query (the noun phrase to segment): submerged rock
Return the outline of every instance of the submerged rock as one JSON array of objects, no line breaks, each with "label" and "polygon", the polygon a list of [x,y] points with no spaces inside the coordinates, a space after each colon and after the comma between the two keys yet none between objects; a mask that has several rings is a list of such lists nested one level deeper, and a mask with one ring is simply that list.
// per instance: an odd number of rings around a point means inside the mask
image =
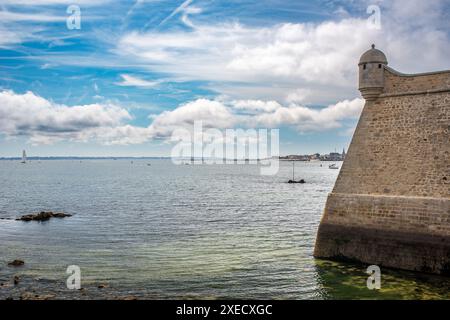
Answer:
[{"label": "submerged rock", "polygon": [[289,180],[288,183],[305,183],[305,180],[303,179],[299,179],[301,180]]},{"label": "submerged rock", "polygon": [[52,217],[59,218],[69,217],[73,215],[62,213],[54,213]]},{"label": "submerged rock", "polygon": [[15,219],[21,221],[45,221],[50,219],[51,218],[61,218],[73,216],[70,214],[66,214],[61,212],[59,213],[48,212],[42,211],[42,212],[35,214],[30,214],[24,215],[19,218]]},{"label": "submerged rock", "polygon": [[23,292],[20,297],[20,300],[48,300],[56,298],[54,294],[37,294],[33,292]]},{"label": "submerged rock", "polygon": [[17,259],[15,260],[11,261],[13,262],[8,263],[9,266],[20,266],[24,265],[24,261],[22,260]]}]

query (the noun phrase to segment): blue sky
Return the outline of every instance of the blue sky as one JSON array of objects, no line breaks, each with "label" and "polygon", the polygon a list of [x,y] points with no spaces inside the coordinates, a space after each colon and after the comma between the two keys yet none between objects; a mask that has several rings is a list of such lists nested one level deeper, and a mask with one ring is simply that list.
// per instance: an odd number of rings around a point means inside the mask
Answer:
[{"label": "blue sky", "polygon": [[[363,104],[356,87],[358,58],[373,42],[386,53],[390,66],[405,73],[449,69],[449,1],[405,1],[285,1],[273,0],[251,1],[172,1],[144,0],[132,1],[0,0],[0,156],[18,156],[24,148],[31,155],[142,156],[168,156],[171,149],[170,136],[176,128],[189,126],[194,120],[202,120],[208,127],[229,128],[280,128],[280,154],[326,152],[347,148]],[[77,4],[81,10],[81,29],[68,30],[66,23],[68,5]],[[376,5],[380,12],[380,26],[373,25],[373,12],[366,12],[369,5]]]}]

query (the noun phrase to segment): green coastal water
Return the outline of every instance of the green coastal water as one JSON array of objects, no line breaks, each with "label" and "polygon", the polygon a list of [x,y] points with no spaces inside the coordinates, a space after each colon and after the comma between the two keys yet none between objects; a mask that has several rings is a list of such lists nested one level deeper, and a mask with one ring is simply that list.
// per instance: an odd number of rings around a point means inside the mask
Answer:
[{"label": "green coastal water", "polygon": [[[382,269],[382,286],[380,291],[367,290],[365,266],[315,260],[312,255],[316,233],[326,199],[338,174],[338,170],[329,170],[326,163],[321,167],[319,162],[296,163],[296,176],[307,180],[306,184],[285,184],[291,176],[292,163],[282,162],[277,176],[262,176],[257,165],[173,165],[170,160],[105,160],[65,161],[32,161],[24,165],[16,161],[0,161],[0,284],[0,298],[18,297],[26,291],[51,294],[56,298],[110,298],[128,296],[160,299],[164,298],[327,299],[450,299],[450,279]],[[17,216],[41,210],[62,211],[73,214],[71,218],[55,219],[42,223],[14,221]],[[81,269],[84,296],[66,289],[66,267],[77,264]],[[23,259],[26,265],[16,268],[6,266],[13,259]],[[18,286],[11,285],[11,278],[17,274],[21,280]],[[106,285],[104,289],[97,289],[99,284]]]}]

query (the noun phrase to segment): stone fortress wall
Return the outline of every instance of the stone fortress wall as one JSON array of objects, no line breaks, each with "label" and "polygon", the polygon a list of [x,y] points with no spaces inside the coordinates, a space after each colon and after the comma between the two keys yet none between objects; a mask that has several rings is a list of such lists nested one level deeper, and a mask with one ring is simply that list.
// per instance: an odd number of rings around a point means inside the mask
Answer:
[{"label": "stone fortress wall", "polygon": [[314,256],[322,258],[352,260],[382,266],[442,274],[450,274],[450,71],[411,75],[404,75],[388,67],[386,58],[382,52],[373,47],[360,59],[360,88],[366,102],[346,157],[332,192],[328,197],[323,217],[318,232]]}]

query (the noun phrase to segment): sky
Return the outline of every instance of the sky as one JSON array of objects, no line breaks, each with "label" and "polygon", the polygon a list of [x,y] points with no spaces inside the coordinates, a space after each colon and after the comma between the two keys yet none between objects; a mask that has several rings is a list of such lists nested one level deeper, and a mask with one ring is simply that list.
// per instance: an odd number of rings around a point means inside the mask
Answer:
[{"label": "sky", "polygon": [[[360,56],[373,43],[386,54],[390,67],[404,73],[414,73],[450,69],[450,0],[410,0],[374,1],[336,0],[296,1],[264,0],[255,1],[157,0],[118,1],[107,0],[0,0],[0,157],[20,156],[23,148],[31,156],[169,156],[174,144],[171,138],[176,129],[190,127],[195,120],[201,120],[206,128],[276,128],[280,130],[280,154],[300,154],[325,153],[347,149],[364,103],[357,88],[357,64]],[[76,5],[80,10],[80,28],[72,28],[76,13],[70,5]]]}]

